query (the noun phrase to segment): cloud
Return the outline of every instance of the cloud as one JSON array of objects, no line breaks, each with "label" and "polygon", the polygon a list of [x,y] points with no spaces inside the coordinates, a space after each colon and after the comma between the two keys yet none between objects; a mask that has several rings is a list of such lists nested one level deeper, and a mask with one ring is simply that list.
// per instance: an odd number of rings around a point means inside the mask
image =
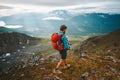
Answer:
[{"label": "cloud", "polygon": [[[64,7],[64,9],[66,9],[70,11],[71,13],[75,12],[76,13],[115,13],[120,14],[120,6],[119,8],[120,2],[95,2],[93,3],[89,3],[85,5],[84,4],[82,5],[77,5]],[[99,4],[99,5],[98,6],[98,4]]]},{"label": "cloud", "polygon": [[12,9],[12,7],[1,5],[0,4],[0,9]]},{"label": "cloud", "polygon": [[43,0],[0,0],[0,16],[7,16],[19,13],[35,12],[45,13],[50,12],[50,11],[59,9],[68,10],[72,12],[70,13],[75,13],[73,12],[80,13],[91,13],[95,12],[100,13],[98,12],[103,13],[119,13],[120,15],[120,9],[119,4],[120,6],[120,0],[91,0],[93,1],[89,0],[47,0],[49,1]]},{"label": "cloud", "polygon": [[24,26],[20,25],[7,25],[3,27],[10,28],[22,28]]},{"label": "cloud", "polygon": [[[52,7],[44,6],[30,5],[16,4],[12,5],[14,4],[4,4],[0,3],[0,6],[2,6],[2,9],[0,9],[0,16],[8,16],[20,13],[28,13],[32,12],[39,13],[44,13],[54,10]],[[4,9],[3,7],[4,5]],[[6,8],[5,9],[5,7],[6,7]],[[8,7],[8,8],[7,9],[7,7]]]},{"label": "cloud", "polygon": [[1,27],[12,28],[22,28],[24,26],[20,25],[7,25],[4,21],[0,21],[0,25]]},{"label": "cloud", "polygon": [[47,17],[45,18],[41,19],[43,20],[64,20],[64,18],[56,17]]},{"label": "cloud", "polygon": [[6,24],[4,21],[0,21],[0,26],[5,26]]},{"label": "cloud", "polygon": [[0,0],[1,3],[7,3],[14,4],[18,4],[29,5],[27,4],[32,5],[38,5],[51,6],[60,6],[58,7],[66,6],[75,5],[79,5],[89,3],[99,2],[103,2],[103,3],[107,1],[110,2],[110,1],[119,2],[119,0],[91,0],[93,1],[89,0],[46,0],[48,1],[44,0]]}]

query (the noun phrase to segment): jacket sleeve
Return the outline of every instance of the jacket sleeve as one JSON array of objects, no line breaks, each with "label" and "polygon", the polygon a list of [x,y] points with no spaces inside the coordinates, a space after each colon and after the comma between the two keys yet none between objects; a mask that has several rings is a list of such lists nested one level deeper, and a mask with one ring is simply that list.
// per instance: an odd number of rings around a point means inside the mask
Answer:
[{"label": "jacket sleeve", "polygon": [[63,35],[62,37],[62,41],[65,49],[69,48],[69,43],[67,39],[66,35]]}]

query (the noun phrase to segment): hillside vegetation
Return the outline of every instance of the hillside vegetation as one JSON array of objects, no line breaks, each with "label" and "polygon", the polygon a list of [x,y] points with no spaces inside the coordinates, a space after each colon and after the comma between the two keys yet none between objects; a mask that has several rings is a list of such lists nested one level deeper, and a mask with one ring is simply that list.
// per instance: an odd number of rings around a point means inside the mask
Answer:
[{"label": "hillside vegetation", "polygon": [[113,32],[108,33],[100,36],[95,36],[88,39],[83,42],[80,46],[81,53],[82,52],[89,52],[94,53],[109,52],[120,52],[119,49],[120,51],[120,29],[117,30]]}]

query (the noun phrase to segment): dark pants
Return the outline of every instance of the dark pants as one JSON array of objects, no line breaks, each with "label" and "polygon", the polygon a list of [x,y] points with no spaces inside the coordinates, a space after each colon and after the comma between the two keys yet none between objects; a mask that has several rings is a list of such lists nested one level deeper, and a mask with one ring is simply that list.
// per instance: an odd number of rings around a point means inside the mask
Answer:
[{"label": "dark pants", "polygon": [[59,52],[61,56],[61,59],[66,59],[67,55],[67,50],[60,50]]}]

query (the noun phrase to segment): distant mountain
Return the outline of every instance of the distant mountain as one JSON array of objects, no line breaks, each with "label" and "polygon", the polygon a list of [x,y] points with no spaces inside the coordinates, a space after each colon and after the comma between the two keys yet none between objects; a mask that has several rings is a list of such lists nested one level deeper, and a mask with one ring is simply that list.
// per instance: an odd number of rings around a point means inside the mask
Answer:
[{"label": "distant mountain", "polygon": [[36,44],[36,43],[42,39],[38,38],[32,37],[22,33],[14,32],[2,32],[4,33],[0,33],[0,54],[6,53],[15,52],[19,49],[25,48],[26,47],[30,45]]},{"label": "distant mountain", "polygon": [[18,32],[26,34],[30,34],[30,32],[26,31],[21,28],[15,28],[17,29],[12,28],[8,28],[1,26],[0,27],[0,33],[3,32]]},{"label": "distant mountain", "polygon": [[[59,30],[59,26],[62,24],[64,24],[68,26],[68,30],[67,33],[68,35],[77,36],[86,36],[90,35],[91,36],[99,34],[107,33],[120,28],[120,14],[115,14],[99,13],[91,13],[77,14],[73,14],[66,10],[55,10],[45,14],[37,13],[27,13],[17,14],[9,16],[0,17],[0,21],[3,21],[7,23],[5,24],[16,25],[21,25],[24,27],[21,30],[25,31],[31,34],[31,35],[40,36],[48,36],[55,32]],[[58,19],[50,20],[44,20],[44,18],[48,18],[53,16],[54,17],[62,18],[62,20],[56,20]]]},{"label": "distant mountain", "polygon": [[79,51],[83,52],[94,53],[104,53],[109,52],[107,53],[111,52],[115,52],[120,53],[120,29],[117,30],[103,35],[97,36],[92,37],[88,39],[81,44],[80,49]]},{"label": "distant mountain", "polygon": [[71,18],[72,14],[70,13],[66,10],[55,10],[48,13],[49,16],[54,16],[64,18]]},{"label": "distant mountain", "polygon": [[69,21],[73,21],[74,23],[75,26],[76,24],[76,29],[78,29],[79,31],[79,29],[83,30],[83,34],[85,30],[85,33],[89,32],[90,33],[106,33],[120,28],[120,22],[119,24],[120,18],[120,14],[112,14],[114,15],[110,14],[96,13],[92,13],[94,14],[89,14],[79,15],[74,17]]},{"label": "distant mountain", "polygon": [[14,30],[7,28],[0,26],[0,33],[3,32],[13,32]]}]

